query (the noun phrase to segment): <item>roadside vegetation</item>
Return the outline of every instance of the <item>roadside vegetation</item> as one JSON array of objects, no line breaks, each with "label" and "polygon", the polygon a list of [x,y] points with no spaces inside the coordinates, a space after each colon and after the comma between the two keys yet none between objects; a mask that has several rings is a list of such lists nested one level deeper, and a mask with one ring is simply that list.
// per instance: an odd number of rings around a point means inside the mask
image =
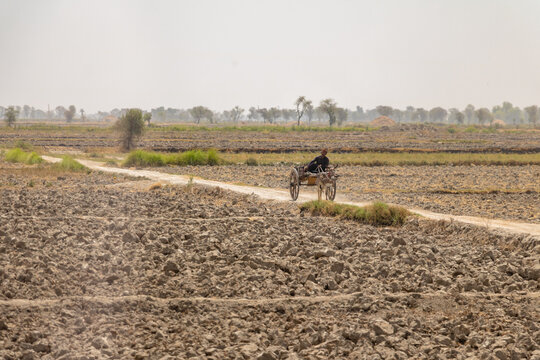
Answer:
[{"label": "roadside vegetation", "polygon": [[88,168],[77,161],[70,156],[67,155],[62,157],[62,161],[59,162],[52,165],[56,168],[65,171],[80,172],[91,172]]},{"label": "roadside vegetation", "polygon": [[140,150],[136,150],[129,154],[122,164],[122,166],[128,167],[132,166],[143,167],[157,167],[169,165],[183,166],[192,165],[218,165],[223,163],[219,153],[215,150],[201,151],[203,150],[194,150],[173,154],[165,154]]},{"label": "roadside vegetation", "polygon": [[42,163],[43,159],[35,152],[26,152],[20,148],[15,148],[8,151],[4,156],[6,161],[14,163],[22,163],[30,165]]},{"label": "roadside vegetation", "polygon": [[360,207],[352,205],[342,204],[329,201],[321,201],[315,200],[300,205],[301,212],[308,212],[315,216],[328,216],[351,220],[375,226],[400,226],[404,224],[407,218],[411,213],[404,208],[390,205],[380,202],[376,202],[364,207]]},{"label": "roadside vegetation", "polygon": [[[432,153],[386,152],[365,152],[361,153],[328,153],[332,164],[347,165],[374,166],[411,166],[434,165],[540,165],[540,154],[513,154],[491,153],[454,153],[436,152]],[[256,165],[264,165],[287,164],[306,163],[312,160],[316,154],[309,152],[296,152],[294,153],[223,153],[222,157],[225,163]]]}]

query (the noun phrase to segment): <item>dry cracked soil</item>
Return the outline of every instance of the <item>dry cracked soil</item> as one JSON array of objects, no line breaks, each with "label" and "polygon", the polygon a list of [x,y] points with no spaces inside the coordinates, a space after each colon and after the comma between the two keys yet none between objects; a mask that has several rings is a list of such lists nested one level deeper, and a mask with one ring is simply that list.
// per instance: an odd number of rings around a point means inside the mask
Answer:
[{"label": "dry cracked soil", "polygon": [[[344,166],[339,167],[337,172],[340,176],[337,183],[339,195],[345,195],[351,202],[380,201],[418,208],[446,214],[476,216],[488,218],[513,220],[532,223],[540,223],[540,165],[528,165],[526,166]],[[191,175],[213,180],[274,188],[288,189],[290,165],[260,166],[233,165],[229,166],[200,166],[153,168],[165,172]],[[301,192],[313,190],[302,186]]]},{"label": "dry cracked soil", "polygon": [[489,233],[483,228],[413,218],[402,228],[381,228],[300,213],[294,204],[261,201],[255,197],[202,187],[151,186],[148,181],[96,173],[71,174],[36,168],[26,169],[0,162],[0,356],[9,359],[284,359],[540,359],[539,238]]}]

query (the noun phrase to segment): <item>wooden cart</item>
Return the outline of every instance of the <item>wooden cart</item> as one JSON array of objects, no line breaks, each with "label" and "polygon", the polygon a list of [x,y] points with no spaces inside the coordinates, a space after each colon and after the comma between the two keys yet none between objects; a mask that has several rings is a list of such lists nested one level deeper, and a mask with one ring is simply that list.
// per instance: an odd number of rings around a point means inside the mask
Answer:
[{"label": "wooden cart", "polygon": [[289,186],[291,197],[293,201],[297,200],[301,185],[308,186],[316,186],[318,193],[318,199],[321,200],[324,193],[326,200],[334,201],[336,194],[336,181],[338,176],[335,171],[337,167],[332,167],[330,166],[323,172],[319,165],[318,171],[312,172],[305,170],[305,166],[301,165],[302,166],[295,166],[291,169],[289,178],[290,182]]}]

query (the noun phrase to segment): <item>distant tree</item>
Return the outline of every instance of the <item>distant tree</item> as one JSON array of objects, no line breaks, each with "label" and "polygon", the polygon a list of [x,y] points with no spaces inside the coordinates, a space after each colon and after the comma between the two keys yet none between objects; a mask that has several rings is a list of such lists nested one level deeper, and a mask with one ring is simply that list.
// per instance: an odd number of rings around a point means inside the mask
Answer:
[{"label": "distant tree", "polygon": [[306,111],[308,106],[312,104],[312,102],[311,101],[306,99],[305,96],[299,96],[297,100],[295,102],[296,108],[297,122],[297,126],[301,125],[300,124],[300,121]]},{"label": "distant tree", "polygon": [[81,121],[86,121],[86,118],[84,109],[81,108],[80,111],[81,117]]},{"label": "distant tree", "polygon": [[268,110],[268,114],[271,120],[271,123],[276,123],[277,119],[282,115],[282,111],[279,109],[275,107],[273,107]]},{"label": "distant tree", "polygon": [[464,113],[464,114],[467,120],[467,123],[470,124],[474,121],[475,113],[475,108],[473,105],[470,104],[465,108]]},{"label": "distant tree", "polygon": [[229,111],[225,111],[224,110],[223,115],[227,121],[228,121],[236,123],[238,122],[241,116],[244,111],[245,110],[239,107],[240,106],[235,106],[234,108]]},{"label": "distant tree", "polygon": [[531,105],[533,106],[525,107],[524,109],[528,116],[528,120],[530,124],[534,127],[536,127],[536,123],[538,119],[539,111],[539,109],[537,105]]},{"label": "distant tree", "polygon": [[314,106],[313,106],[311,101],[308,102],[310,103],[306,105],[306,108],[305,113],[308,118],[308,123],[310,126],[313,117],[314,115]]},{"label": "distant tree", "polygon": [[348,115],[348,110],[340,107],[339,106],[336,110],[337,123],[339,127],[340,126],[346,121],[347,121]]},{"label": "distant tree", "polygon": [[152,114],[151,112],[145,112],[143,116],[143,121],[146,122],[146,123],[149,128],[151,124]]},{"label": "distant tree", "polygon": [[365,118],[365,113],[363,107],[359,106],[356,106],[356,110],[354,113],[354,120],[361,121]]},{"label": "distant tree", "polygon": [[415,108],[411,106],[407,106],[405,112],[405,117],[409,120],[407,121],[412,122],[414,118]]},{"label": "distant tree", "polygon": [[266,108],[259,108],[261,109],[257,109],[258,114],[262,117],[264,123],[272,123],[273,119],[270,114],[269,110]]},{"label": "distant tree", "polygon": [[30,118],[31,112],[31,107],[28,105],[24,105],[22,109],[22,117],[26,119]]},{"label": "distant tree", "polygon": [[67,110],[65,107],[61,106],[57,106],[55,109],[56,114],[56,118],[62,118]]},{"label": "distant tree", "polygon": [[202,119],[207,119],[211,123],[213,123],[213,112],[209,109],[203,106],[196,106],[189,110],[191,116],[195,119],[197,124],[199,124]]},{"label": "distant tree", "polygon": [[233,122],[237,123],[240,119],[245,110],[239,107],[240,106],[235,106],[231,111]]},{"label": "distant tree", "polygon": [[458,111],[455,115],[456,122],[461,125],[465,122],[464,121],[465,116],[462,112]]},{"label": "distant tree", "polygon": [[486,121],[491,122],[493,121],[493,116],[490,111],[486,108],[481,108],[475,111],[476,118],[477,117],[480,124],[483,125]]},{"label": "distant tree", "polygon": [[250,107],[248,111],[249,111],[248,118],[250,120],[254,121],[258,120],[259,116],[259,114],[258,110],[254,107]]},{"label": "distant tree", "polygon": [[382,116],[387,116],[387,117],[391,116],[393,112],[393,108],[389,106],[386,106],[380,105],[376,107],[377,112]]},{"label": "distant tree", "polygon": [[17,119],[19,112],[20,111],[16,110],[14,106],[9,106],[5,111],[4,115],[6,124],[7,126],[12,127],[15,123],[17,120]]},{"label": "distant tree", "polygon": [[321,101],[318,108],[320,112],[326,114],[328,117],[330,126],[334,125],[336,122],[337,105],[335,101],[332,99],[328,98]]},{"label": "distant tree", "polygon": [[417,108],[414,113],[413,115],[413,119],[416,121],[424,122],[427,120],[428,116],[428,111],[422,108]]},{"label": "distant tree", "polygon": [[135,141],[143,135],[144,129],[144,123],[142,111],[139,109],[130,109],[116,122],[116,127],[120,134],[121,142],[121,147],[123,151],[129,151],[135,147]]},{"label": "distant tree", "polygon": [[64,116],[66,120],[68,123],[72,121],[76,113],[76,109],[74,105],[70,105],[68,110],[65,110],[64,112]]},{"label": "distant tree", "polygon": [[401,123],[402,117],[403,119],[403,114],[404,114],[401,110],[397,109],[393,109],[392,115],[394,119],[395,119],[399,122],[397,123]]},{"label": "distant tree", "polygon": [[432,122],[444,122],[448,113],[446,110],[440,107],[435,107],[429,111],[429,117]]}]

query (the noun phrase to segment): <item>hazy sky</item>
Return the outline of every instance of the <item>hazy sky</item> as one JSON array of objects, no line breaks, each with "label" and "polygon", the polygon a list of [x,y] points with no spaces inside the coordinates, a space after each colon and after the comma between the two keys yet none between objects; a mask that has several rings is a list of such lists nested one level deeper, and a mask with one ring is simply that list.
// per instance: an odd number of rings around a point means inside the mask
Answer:
[{"label": "hazy sky", "polygon": [[332,97],[341,105],[352,108],[356,106],[372,107],[382,104],[403,108],[409,105],[428,108],[436,106],[464,108],[468,103],[490,107],[507,99],[520,107],[540,103],[540,0],[380,0],[360,1],[274,0],[114,1],[0,0],[0,105],[31,105],[42,108],[73,104],[90,112],[125,107],[140,107],[144,109],[160,106],[184,108],[202,104],[218,111],[236,106],[268,106],[291,107],[297,96],[304,95],[318,103],[323,98]]}]

